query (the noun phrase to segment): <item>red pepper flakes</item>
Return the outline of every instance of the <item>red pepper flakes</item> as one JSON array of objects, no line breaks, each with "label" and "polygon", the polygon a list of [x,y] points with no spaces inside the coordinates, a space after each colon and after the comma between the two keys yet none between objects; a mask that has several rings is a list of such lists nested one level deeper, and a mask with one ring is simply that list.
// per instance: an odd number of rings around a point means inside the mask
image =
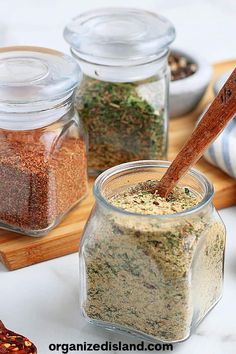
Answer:
[{"label": "red pepper flakes", "polygon": [[40,129],[32,131],[12,131],[0,130],[0,222],[7,227],[9,226],[22,232],[28,232],[42,230],[52,227],[59,222],[62,217],[80,200],[84,197],[87,191],[87,167],[86,146],[84,140],[73,130],[64,132],[60,127],[54,130]]},{"label": "red pepper flakes", "polygon": [[13,354],[35,354],[37,353],[37,349],[35,345],[27,338],[12,331],[7,329],[4,325],[2,321],[0,321],[0,354],[12,353]]}]

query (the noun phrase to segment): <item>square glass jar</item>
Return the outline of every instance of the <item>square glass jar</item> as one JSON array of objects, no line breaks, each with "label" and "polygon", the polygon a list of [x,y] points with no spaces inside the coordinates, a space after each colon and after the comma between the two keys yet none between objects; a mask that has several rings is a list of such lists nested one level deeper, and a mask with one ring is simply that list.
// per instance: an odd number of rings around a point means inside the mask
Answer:
[{"label": "square glass jar", "polygon": [[80,80],[80,69],[74,59],[59,52],[45,48],[31,47],[10,47],[0,49],[0,181],[0,227],[9,230],[32,236],[41,236],[46,234],[59,223],[69,210],[84,198],[87,193],[87,138],[82,125],[73,105],[74,90]]},{"label": "square glass jar", "polygon": [[133,160],[148,159],[166,159],[167,151],[168,116],[169,70],[167,59],[169,45],[174,40],[175,32],[173,25],[165,18],[156,14],[142,10],[126,8],[106,8],[98,10],[87,12],[75,18],[64,30],[64,37],[71,47],[71,52],[78,62],[84,74],[81,85],[77,91],[75,105],[89,133],[89,173],[95,175],[115,165]]},{"label": "square glass jar", "polygon": [[220,299],[222,293],[225,241],[225,228],[212,203],[213,187],[206,177],[193,168],[181,181],[180,186],[187,188],[200,196],[200,202],[195,206],[182,212],[166,215],[146,215],[129,212],[116,207],[109,202],[109,198],[120,193],[130,187],[148,180],[159,180],[169,166],[169,162],[157,161],[137,161],[114,167],[100,175],[95,182],[94,192],[96,203],[87,224],[81,241],[80,254],[80,301],[82,313],[88,321],[111,330],[123,331],[154,342],[178,342],[187,339],[196,327]]}]

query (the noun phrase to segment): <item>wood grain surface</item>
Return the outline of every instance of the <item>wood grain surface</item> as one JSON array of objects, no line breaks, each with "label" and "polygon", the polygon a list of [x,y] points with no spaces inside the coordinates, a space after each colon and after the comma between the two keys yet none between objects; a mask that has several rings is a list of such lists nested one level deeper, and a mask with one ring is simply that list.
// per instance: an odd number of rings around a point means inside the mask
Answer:
[{"label": "wood grain surface", "polygon": [[[94,202],[92,194],[92,186],[95,179],[90,179],[90,189],[88,197],[77,207],[69,213],[62,223],[45,237],[37,238],[24,236],[4,230],[0,230],[0,259],[9,270],[13,270],[31,265],[78,251],[80,238],[82,231]],[[171,119],[169,130],[169,159],[172,160],[181,148],[183,144],[187,139],[195,126],[196,120],[206,106],[213,98],[212,86],[210,85],[203,99],[195,110],[189,114],[179,118]],[[217,168],[211,165],[202,158],[195,166],[206,174],[213,183],[215,188],[215,194],[214,203],[217,208],[222,208],[236,204],[236,181],[231,178]],[[221,63],[214,64],[214,72],[213,81],[222,73],[235,67],[236,61],[229,61]]]}]

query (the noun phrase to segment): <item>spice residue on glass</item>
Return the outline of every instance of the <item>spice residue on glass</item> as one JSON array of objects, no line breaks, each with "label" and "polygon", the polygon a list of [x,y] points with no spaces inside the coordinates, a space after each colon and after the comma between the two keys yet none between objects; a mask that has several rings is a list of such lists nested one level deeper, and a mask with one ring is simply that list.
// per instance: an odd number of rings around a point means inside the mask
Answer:
[{"label": "spice residue on glass", "polygon": [[76,104],[79,114],[88,130],[89,136],[89,168],[93,171],[102,171],[112,166],[133,160],[154,159],[164,159],[166,155],[166,115],[164,107],[164,101],[163,82],[156,79],[133,83],[114,83],[97,80],[87,77],[85,77],[80,89],[77,93],[76,98]]},{"label": "spice residue on glass", "polygon": [[[138,184],[108,198],[111,204],[121,209],[121,212],[113,210],[96,230],[95,237],[90,236],[84,247],[84,257],[86,273],[86,301],[84,307],[85,314],[91,319],[115,325],[122,329],[131,329],[156,340],[167,341],[178,341],[186,339],[190,334],[191,324],[194,316],[195,323],[199,322],[219,299],[222,288],[222,276],[224,245],[224,228],[221,222],[217,221],[207,213],[198,213],[171,219],[175,213],[185,211],[197,205],[201,200],[201,196],[187,188],[177,186],[167,200],[160,197],[152,191],[156,181],[146,181]],[[157,218],[164,214],[169,214],[170,220]],[[128,215],[122,213],[122,209],[136,214]],[[146,214],[150,214],[150,218],[146,218]]]}]

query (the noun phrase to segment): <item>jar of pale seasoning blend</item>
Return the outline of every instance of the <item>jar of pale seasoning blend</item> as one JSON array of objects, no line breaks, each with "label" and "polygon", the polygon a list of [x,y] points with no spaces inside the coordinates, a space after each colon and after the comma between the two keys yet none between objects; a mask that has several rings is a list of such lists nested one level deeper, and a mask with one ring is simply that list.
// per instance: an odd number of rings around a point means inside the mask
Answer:
[{"label": "jar of pale seasoning blend", "polygon": [[148,159],[165,159],[167,150],[168,100],[169,76],[169,69],[167,61],[168,47],[175,37],[175,30],[171,23],[165,18],[153,13],[137,9],[121,8],[107,8],[84,13],[71,21],[64,30],[64,37],[71,47],[72,54],[78,61],[84,74],[81,85],[76,94],[76,107],[89,133],[89,173],[95,175],[114,165],[133,160]]},{"label": "jar of pale seasoning blend", "polygon": [[169,162],[155,161],[138,161],[120,165],[110,169],[99,176],[95,183],[94,192],[96,204],[85,229],[81,243],[80,256],[80,283],[81,307],[83,314],[88,321],[111,330],[119,330],[133,334],[147,340],[169,342],[177,342],[188,338],[192,331],[220,299],[222,292],[225,239],[225,228],[212,203],[213,187],[207,178],[196,170],[192,169],[166,199],[159,197],[156,192],[157,182],[169,166]]},{"label": "jar of pale seasoning blend", "polygon": [[0,227],[34,236],[44,235],[56,225],[68,211],[80,201],[87,194],[86,151],[86,138],[79,118],[73,107],[73,92],[80,80],[80,70],[74,59],[59,52],[49,49],[34,47],[10,47],[0,49],[0,191]]}]

